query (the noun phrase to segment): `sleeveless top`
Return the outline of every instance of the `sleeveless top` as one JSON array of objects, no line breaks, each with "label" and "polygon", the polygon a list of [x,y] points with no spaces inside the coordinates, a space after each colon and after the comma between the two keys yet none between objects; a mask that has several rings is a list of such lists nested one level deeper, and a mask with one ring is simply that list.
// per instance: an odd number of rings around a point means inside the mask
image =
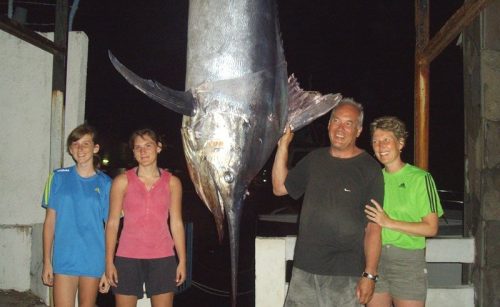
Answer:
[{"label": "sleeveless top", "polygon": [[148,192],[145,185],[138,177],[136,173],[137,168],[133,168],[126,172],[128,183],[123,202],[124,221],[116,255],[122,257],[141,259],[150,259],[167,257],[174,255],[174,245],[167,221],[169,216],[169,211],[171,203],[171,194],[169,186],[171,174],[164,170],[160,170],[161,176]]}]

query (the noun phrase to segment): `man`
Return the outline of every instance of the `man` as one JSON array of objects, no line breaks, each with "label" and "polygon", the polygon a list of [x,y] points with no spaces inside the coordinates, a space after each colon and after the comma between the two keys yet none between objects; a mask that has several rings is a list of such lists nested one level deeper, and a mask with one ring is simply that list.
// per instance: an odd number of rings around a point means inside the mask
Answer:
[{"label": "man", "polygon": [[304,194],[291,280],[285,306],[338,306],[347,307],[365,305],[372,297],[377,276],[377,268],[381,246],[381,227],[375,223],[368,223],[364,213],[364,206],[374,199],[382,204],[384,187],[381,169],[377,162],[366,152],[357,147],[356,140],[362,131],[363,107],[352,99],[343,99],[332,111],[328,127],[330,147],[317,149],[306,156],[292,170],[288,171],[288,148],[293,136],[289,128],[279,141],[272,172],[274,194],[279,196],[288,194],[296,200]]}]

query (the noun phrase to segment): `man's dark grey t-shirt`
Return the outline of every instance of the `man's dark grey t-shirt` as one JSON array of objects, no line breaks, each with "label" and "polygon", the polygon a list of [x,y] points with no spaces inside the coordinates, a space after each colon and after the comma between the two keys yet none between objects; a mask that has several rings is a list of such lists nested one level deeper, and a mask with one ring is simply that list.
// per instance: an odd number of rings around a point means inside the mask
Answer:
[{"label": "man's dark grey t-shirt", "polygon": [[360,276],[365,267],[364,246],[364,237],[367,220],[364,211],[364,206],[370,203],[370,199],[374,199],[382,204],[384,188],[381,167],[371,156],[364,152],[352,158],[344,159],[332,157],[329,153],[329,148],[321,148],[310,153],[300,161],[288,174],[285,185],[290,196],[296,199],[304,195],[300,218],[299,231],[294,258],[294,266],[310,273],[324,275]]}]

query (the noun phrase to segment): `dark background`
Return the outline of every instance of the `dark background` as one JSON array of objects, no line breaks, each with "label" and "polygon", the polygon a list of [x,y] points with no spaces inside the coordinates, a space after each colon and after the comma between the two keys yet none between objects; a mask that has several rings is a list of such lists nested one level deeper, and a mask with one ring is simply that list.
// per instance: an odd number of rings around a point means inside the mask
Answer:
[{"label": "dark background", "polygon": [[[227,238],[220,244],[216,241],[215,228],[212,217],[195,194],[186,173],[180,134],[181,116],[157,104],[131,86],[114,70],[107,56],[108,49],[127,67],[142,77],[155,80],[176,90],[184,90],[188,0],[105,1],[99,0],[81,0],[74,21],[73,30],[86,32],[89,41],[86,111],[86,121],[97,127],[101,137],[101,154],[111,161],[104,169],[112,176],[120,169],[131,167],[133,162],[126,143],[131,132],[141,127],[151,127],[161,134],[167,146],[160,158],[160,166],[170,168],[182,179],[184,188],[184,217],[194,225],[193,264],[193,282],[198,283],[176,297],[176,306],[228,306],[229,276],[229,256]],[[406,121],[410,135],[402,157],[409,162],[413,162],[413,94],[415,33],[414,26],[414,2],[397,0],[367,1],[349,0],[321,1],[277,0],[282,35],[289,74],[294,73],[304,89],[330,93],[340,92],[346,97],[352,97],[365,106],[365,130],[359,140],[359,145],[371,153],[368,126],[373,119],[385,115],[395,115]],[[462,62],[462,49],[453,42],[431,65],[429,168],[439,189],[453,190],[462,193],[464,181],[464,136]],[[268,225],[258,221],[257,216],[279,208],[296,213],[300,205],[287,197],[276,198],[271,194],[269,176],[272,157],[252,185],[243,216],[240,258],[239,289],[239,306],[254,306],[253,244],[255,235],[292,233],[297,229],[280,225]],[[28,9],[28,27],[41,32],[53,31],[55,1],[15,1],[15,4]],[[303,153],[310,148],[328,145],[327,126],[328,117],[324,116],[296,133],[292,147]],[[431,1],[431,37],[461,5],[461,1]],[[100,306],[112,305],[112,297],[100,297]],[[3,1],[0,13],[6,14],[8,1]]]},{"label": "dark background", "polygon": [[[414,2],[390,0],[372,2],[351,0],[321,1],[277,0],[278,11],[289,74],[294,73],[304,89],[330,93],[340,92],[346,97],[352,97],[365,105],[365,130],[358,143],[370,152],[368,126],[374,118],[385,115],[396,115],[406,122],[410,131],[410,138],[403,154],[406,161],[413,162],[413,137],[414,11]],[[108,59],[107,51],[111,50],[126,66],[142,77],[155,80],[174,89],[184,90],[188,0],[107,1],[93,0],[80,0],[73,25],[73,30],[85,32],[89,38],[89,47],[86,110],[86,120],[97,127],[102,137],[103,155],[110,157],[109,169],[129,166],[130,159],[122,145],[133,130],[145,126],[153,127],[164,136],[169,149],[166,154],[163,166],[181,170],[185,168],[180,136],[181,116],[160,106],[132,87],[115,71]],[[431,64],[429,168],[441,189],[463,190],[463,91],[461,47],[454,42]],[[16,0],[14,4],[28,9],[27,27],[39,31],[53,31],[55,0],[37,1]],[[327,115],[300,131],[294,146],[322,146],[328,144],[326,129]],[[442,0],[430,2],[430,28],[431,37],[461,5],[461,1]],[[7,14],[7,1],[1,1],[0,14]]]},{"label": "dark background", "polygon": [[[394,115],[404,119],[411,133],[404,154],[405,161],[413,162],[413,133],[414,13],[413,2],[399,1],[302,1],[284,0],[277,3],[289,73],[294,73],[304,89],[330,93],[340,92],[346,97],[353,97],[365,106],[365,130],[360,139],[360,145],[371,153],[368,125],[374,118],[385,115]],[[180,137],[181,116],[152,101],[127,83],[112,67],[107,57],[107,49],[111,50],[124,64],[139,75],[179,90],[184,88],[188,0],[177,1],[145,1],[140,4],[126,4],[119,1],[82,1],[75,20],[75,29],[85,31],[89,37],[89,62],[86,116],[88,121],[97,126],[110,145],[103,148],[112,157],[110,167],[123,167],[123,161],[112,150],[120,147],[113,143],[125,141],[132,130],[144,126],[150,126],[161,132],[169,148],[166,154],[165,166],[181,170],[185,168]],[[463,99],[461,48],[452,43],[431,65],[430,130],[429,168],[440,188],[461,191],[463,186]],[[294,146],[323,146],[328,144],[326,115],[299,133]],[[458,1],[438,1],[431,4],[431,35],[436,32],[460,5]]]}]

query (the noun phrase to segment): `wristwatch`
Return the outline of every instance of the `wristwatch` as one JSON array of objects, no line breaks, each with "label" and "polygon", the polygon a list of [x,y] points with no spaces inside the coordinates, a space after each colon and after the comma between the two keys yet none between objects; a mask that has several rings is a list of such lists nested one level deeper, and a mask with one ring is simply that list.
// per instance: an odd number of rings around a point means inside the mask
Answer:
[{"label": "wristwatch", "polygon": [[377,282],[379,277],[377,276],[379,275],[373,275],[369,273],[365,272],[363,272],[361,276],[365,278],[367,278],[373,280],[375,282]]}]

